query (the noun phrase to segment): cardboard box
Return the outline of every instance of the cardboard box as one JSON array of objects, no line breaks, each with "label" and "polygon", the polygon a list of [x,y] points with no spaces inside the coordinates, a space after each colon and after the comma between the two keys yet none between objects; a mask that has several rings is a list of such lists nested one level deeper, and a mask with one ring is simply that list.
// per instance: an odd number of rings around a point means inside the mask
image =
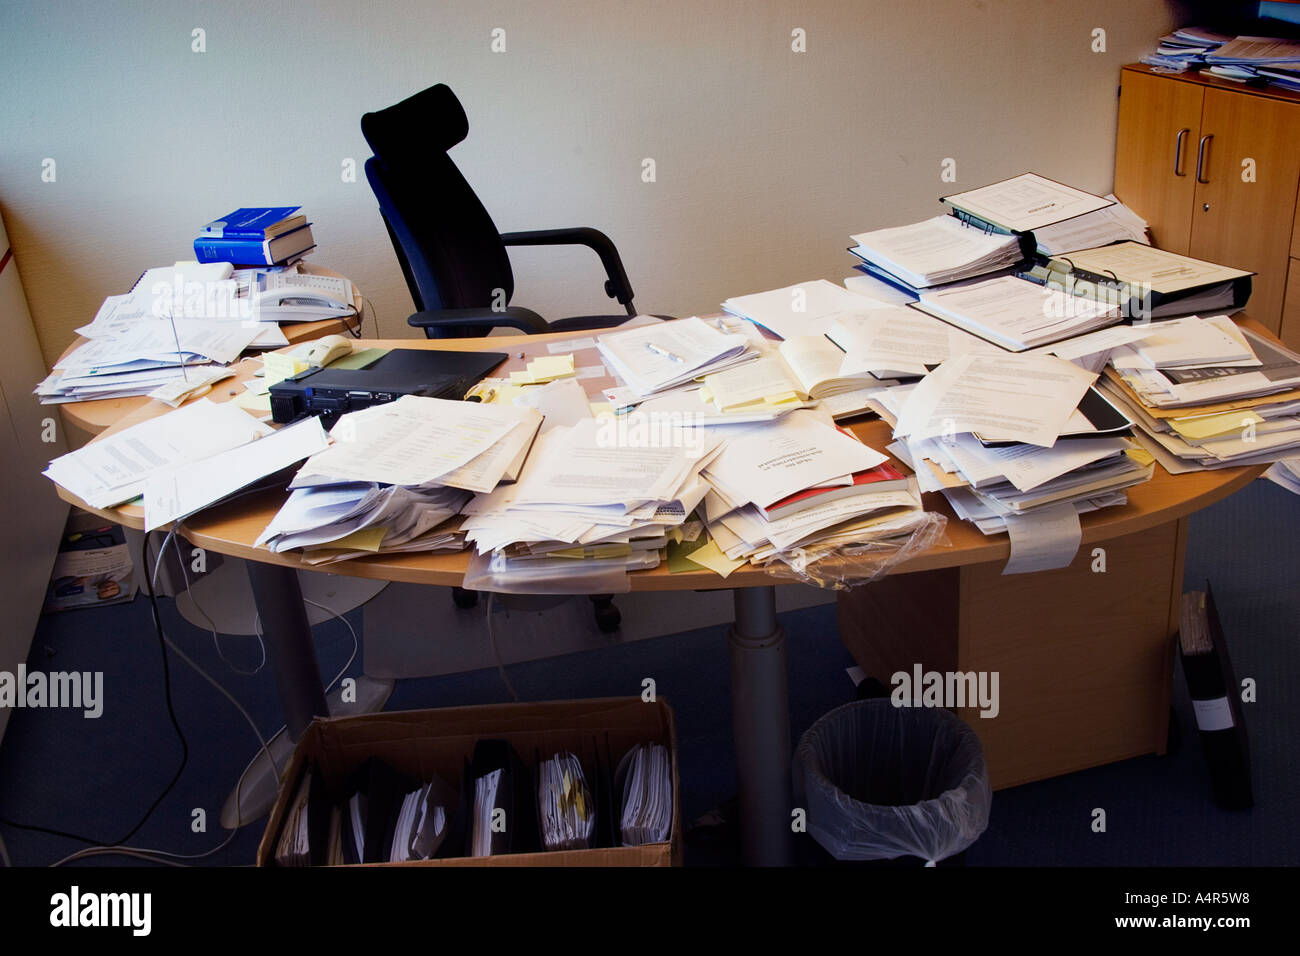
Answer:
[{"label": "cardboard box", "polygon": [[608,742],[614,764],[635,744],[653,741],[668,746],[672,765],[673,819],[669,842],[635,847],[616,847],[477,857],[453,857],[393,864],[362,864],[373,866],[681,866],[682,852],[676,731],[672,710],[665,701],[646,702],[634,697],[507,704],[371,714],[357,717],[317,719],[310,725],[294,751],[257,853],[257,866],[274,866],[275,843],[305,766],[314,759],[328,787],[337,787],[370,757],[379,757],[400,772],[426,781],[435,774],[457,787],[476,742],[482,738],[508,739],[529,772],[535,773],[538,752],[544,759],[561,750],[583,753],[593,736]]}]

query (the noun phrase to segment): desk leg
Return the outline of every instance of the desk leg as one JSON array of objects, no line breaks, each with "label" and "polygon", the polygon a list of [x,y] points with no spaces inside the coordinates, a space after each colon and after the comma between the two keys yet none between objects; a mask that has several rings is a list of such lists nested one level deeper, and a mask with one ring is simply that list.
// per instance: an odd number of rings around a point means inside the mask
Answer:
[{"label": "desk leg", "polygon": [[777,621],[773,586],[734,589],[735,622],[729,632],[730,669],[734,744],[737,761],[743,854],[747,865],[781,866],[792,863],[791,803],[791,753],[788,699],[788,676],[784,633]]},{"label": "desk leg", "polygon": [[289,736],[294,741],[299,739],[314,716],[329,715],[311,631],[296,571],[292,568],[249,560],[246,564],[265,639],[266,653],[274,674]]}]

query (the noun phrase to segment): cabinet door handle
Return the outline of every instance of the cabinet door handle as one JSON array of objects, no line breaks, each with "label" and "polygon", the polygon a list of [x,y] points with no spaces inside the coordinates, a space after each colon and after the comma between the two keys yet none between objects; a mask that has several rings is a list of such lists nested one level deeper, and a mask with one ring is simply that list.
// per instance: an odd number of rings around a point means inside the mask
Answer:
[{"label": "cabinet door handle", "polygon": [[1196,174],[1196,183],[1209,184],[1208,178],[1203,178],[1202,172],[1205,159],[1206,147],[1209,141],[1213,139],[1213,134],[1208,134],[1200,138],[1198,149],[1198,154]]},{"label": "cabinet door handle", "polygon": [[1184,128],[1178,131],[1176,139],[1176,147],[1174,161],[1174,175],[1184,178],[1186,174],[1183,168],[1183,148],[1186,137],[1190,134],[1190,128]]}]

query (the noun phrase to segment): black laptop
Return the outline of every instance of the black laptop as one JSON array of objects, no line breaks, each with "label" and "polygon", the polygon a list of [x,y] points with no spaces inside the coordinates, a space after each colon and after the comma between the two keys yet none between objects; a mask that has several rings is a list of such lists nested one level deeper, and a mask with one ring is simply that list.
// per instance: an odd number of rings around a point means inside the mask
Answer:
[{"label": "black laptop", "polygon": [[434,350],[394,349],[364,369],[313,369],[270,386],[272,417],[275,423],[286,423],[310,415],[320,415],[329,422],[344,413],[396,400],[405,394],[457,400],[508,357],[504,352],[459,352]]}]

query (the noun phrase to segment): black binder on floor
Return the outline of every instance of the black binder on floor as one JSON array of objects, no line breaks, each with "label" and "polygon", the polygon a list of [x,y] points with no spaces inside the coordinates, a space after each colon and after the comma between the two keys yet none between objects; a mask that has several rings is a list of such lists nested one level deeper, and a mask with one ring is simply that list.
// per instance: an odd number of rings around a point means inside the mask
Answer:
[{"label": "black binder on floor", "polygon": [[1240,698],[1240,687],[1236,680],[1208,581],[1205,592],[1187,592],[1183,596],[1179,641],[1182,662],[1211,779],[1216,803],[1224,809],[1245,809],[1254,806],[1248,742]]}]

